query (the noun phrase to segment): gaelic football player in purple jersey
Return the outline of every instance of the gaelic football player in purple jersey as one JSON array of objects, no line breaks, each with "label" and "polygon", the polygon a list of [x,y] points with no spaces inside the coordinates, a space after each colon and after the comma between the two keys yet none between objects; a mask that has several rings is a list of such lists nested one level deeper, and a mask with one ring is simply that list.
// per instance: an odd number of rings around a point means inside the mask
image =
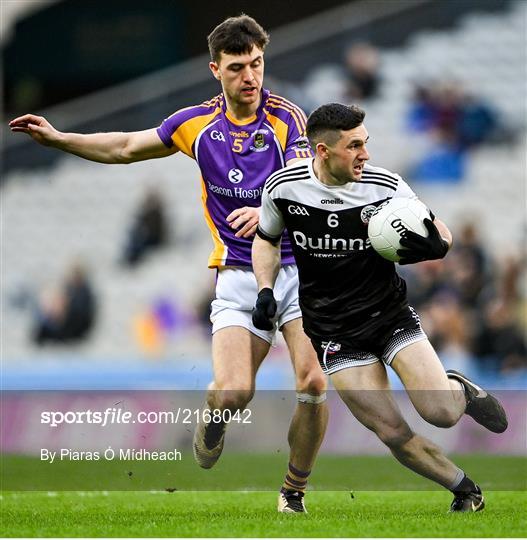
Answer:
[{"label": "gaelic football player in purple jersey", "polygon": [[[288,513],[305,512],[304,497],[307,481],[327,425],[326,380],[309,339],[304,335],[298,301],[298,277],[289,240],[284,236],[281,249],[282,265],[274,290],[278,306],[264,329],[254,327],[251,316],[257,285],[251,264],[251,246],[259,219],[262,189],[266,178],[284,166],[313,155],[305,134],[306,121],[304,113],[295,105],[263,88],[264,51],[269,39],[262,27],[248,15],[226,19],[207,37],[212,60],[209,65],[213,75],[221,84],[222,92],[204,103],[179,110],[163,121],[159,127],[137,132],[83,134],[59,132],[44,117],[28,114],[10,121],[12,132],[26,133],[39,143],[94,161],[104,163],[129,163],[168,156],[182,150],[200,166],[205,218],[215,243],[208,266],[217,270],[216,297],[212,304],[211,319],[213,326],[212,348],[214,377],[207,395],[207,408],[234,412],[245,408],[253,397],[257,370],[268,352],[276,331],[281,330],[289,349],[296,378],[297,406],[289,429],[290,456],[288,470],[279,494],[278,511]],[[223,450],[226,423],[212,422],[196,427],[193,444],[194,457],[200,466],[211,469]]]}]

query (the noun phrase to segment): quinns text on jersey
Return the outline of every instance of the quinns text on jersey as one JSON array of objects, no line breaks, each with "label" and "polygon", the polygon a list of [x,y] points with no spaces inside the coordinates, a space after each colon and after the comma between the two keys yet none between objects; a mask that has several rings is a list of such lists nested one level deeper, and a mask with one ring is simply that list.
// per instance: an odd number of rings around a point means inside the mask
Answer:
[{"label": "quinns text on jersey", "polygon": [[362,238],[333,238],[330,234],[326,234],[322,237],[313,238],[305,235],[302,231],[292,231],[292,237],[295,243],[299,248],[308,252],[310,256],[322,258],[334,258],[347,257],[350,251],[369,249],[371,245],[369,238],[364,239]]}]

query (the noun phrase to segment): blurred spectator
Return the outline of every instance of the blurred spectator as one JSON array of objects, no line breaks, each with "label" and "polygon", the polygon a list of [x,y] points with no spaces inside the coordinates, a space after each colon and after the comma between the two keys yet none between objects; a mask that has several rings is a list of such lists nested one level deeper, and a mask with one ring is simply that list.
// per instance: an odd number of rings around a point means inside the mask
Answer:
[{"label": "blurred spectator", "polygon": [[451,140],[453,144],[465,149],[492,139],[499,123],[496,113],[489,104],[476,96],[468,94],[459,83],[452,81],[447,81],[439,84],[429,83],[430,84],[416,83],[414,90],[414,95],[407,116],[406,124],[411,131],[424,132],[439,132],[444,139]]},{"label": "blurred spectator", "polygon": [[426,322],[428,336],[432,344],[435,348],[443,353],[447,352],[450,353],[468,350],[470,334],[469,331],[469,322],[467,314],[458,300],[454,295],[443,292],[432,296],[422,309],[422,314],[423,318]]},{"label": "blurred spectator", "polygon": [[380,81],[379,70],[379,55],[377,49],[370,44],[365,42],[353,44],[346,52],[345,57],[345,67],[347,68],[348,84],[347,95],[348,93],[348,102],[360,101],[372,98],[377,95]]},{"label": "blurred spectator", "polygon": [[[490,289],[492,280],[489,280],[488,272],[490,271],[488,259],[483,246],[479,238],[475,222],[465,222],[460,228],[451,252],[445,262],[448,279],[464,307],[471,309],[478,309],[478,303],[483,302],[482,294],[485,287]],[[487,292],[491,294],[491,289]]]},{"label": "blurred spectator", "polygon": [[410,304],[414,306],[421,306],[427,303],[429,299],[443,291],[448,290],[448,284],[446,280],[445,269],[445,260],[433,260],[431,261],[425,261],[417,265],[411,265],[398,268],[398,272],[412,285],[408,289],[407,293]]},{"label": "blurred spectator", "polygon": [[406,124],[410,131],[428,134],[430,146],[423,157],[414,165],[409,175],[413,179],[423,181],[459,181],[465,176],[465,153],[467,149],[495,139],[497,134],[501,128],[496,114],[489,104],[476,96],[468,94],[458,82],[447,81],[440,84],[416,84],[412,103],[407,114]]},{"label": "blurred spectator", "polygon": [[434,122],[432,129],[438,131],[446,138],[451,139],[453,144],[459,144],[458,127],[462,113],[463,92],[461,86],[452,81],[446,81],[439,85],[432,93],[433,98],[432,103],[434,110]]},{"label": "blurred spectator", "polygon": [[474,341],[473,352],[480,359],[486,369],[505,372],[522,368],[527,368],[527,349],[524,336],[521,332],[515,320],[513,306],[503,299],[496,298],[485,307]]},{"label": "blurred spectator", "polygon": [[186,332],[195,322],[192,312],[190,311],[174,297],[162,294],[154,298],[135,315],[132,320],[135,339],[142,352],[149,356],[159,356],[165,353],[169,341],[175,339]]},{"label": "blurred spectator", "polygon": [[373,98],[377,95],[380,83],[379,66],[379,55],[377,49],[368,43],[361,42],[353,44],[346,49],[340,63],[327,63],[317,65],[307,73],[305,80],[300,84],[294,84],[270,78],[268,82],[274,91],[285,94],[297,103],[308,113],[324,103],[332,102],[347,103],[362,101]]},{"label": "blurred spectator", "polygon": [[466,221],[459,227],[459,232],[456,236],[456,241],[454,247],[454,252],[463,256],[473,269],[474,274],[485,274],[488,264],[488,258],[483,245],[480,239],[476,223],[473,221]]},{"label": "blurred spectator", "polygon": [[94,324],[96,313],[96,300],[85,269],[79,264],[74,264],[68,273],[63,284],[58,289],[50,289],[43,291],[37,306],[35,324],[32,335],[32,341],[38,345],[43,345],[48,342],[67,343],[83,340],[88,335]]},{"label": "blurred spectator", "polygon": [[431,135],[429,148],[422,157],[410,170],[408,176],[415,181],[438,182],[457,182],[463,179],[465,175],[466,163],[465,154],[456,142],[452,134],[447,131],[437,130]]},{"label": "blurred spectator", "polygon": [[458,120],[457,130],[461,146],[465,149],[494,139],[499,126],[496,113],[488,104],[474,96],[469,95],[465,95],[461,107],[461,114]]},{"label": "blurred spectator", "polygon": [[483,311],[479,313],[478,324],[478,330],[474,338],[473,353],[479,357],[485,366],[504,372],[523,368],[527,368],[527,346],[525,336],[525,331],[522,332],[518,315],[518,307],[521,313],[525,306],[520,302],[520,284],[525,264],[513,257],[504,260],[499,281],[496,285],[495,295],[486,303]]},{"label": "blurred spectator", "polygon": [[417,84],[414,89],[414,95],[409,109],[407,114],[406,123],[409,130],[413,132],[425,132],[431,130],[435,125],[436,120],[434,95],[431,88],[423,84]]},{"label": "blurred spectator", "polygon": [[139,207],[129,232],[122,259],[125,264],[129,266],[134,266],[140,262],[150,250],[156,249],[166,244],[167,240],[167,229],[163,199],[160,193],[156,189],[151,189],[146,195]]}]

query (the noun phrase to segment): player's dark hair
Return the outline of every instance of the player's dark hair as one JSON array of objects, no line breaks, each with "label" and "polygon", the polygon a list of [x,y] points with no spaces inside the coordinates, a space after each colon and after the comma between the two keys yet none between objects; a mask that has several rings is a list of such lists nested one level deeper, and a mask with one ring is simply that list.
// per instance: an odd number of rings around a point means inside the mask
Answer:
[{"label": "player's dark hair", "polygon": [[219,62],[221,52],[237,55],[250,53],[254,45],[263,50],[264,50],[269,41],[269,35],[253,18],[242,13],[240,16],[228,18],[220,24],[212,31],[208,37],[208,45],[212,61]]},{"label": "player's dark hair", "polygon": [[324,142],[330,145],[334,144],[340,137],[340,131],[354,129],[362,124],[366,113],[363,109],[355,105],[349,106],[337,103],[330,103],[319,107],[310,114],[307,121],[306,134],[313,148],[320,142]]}]

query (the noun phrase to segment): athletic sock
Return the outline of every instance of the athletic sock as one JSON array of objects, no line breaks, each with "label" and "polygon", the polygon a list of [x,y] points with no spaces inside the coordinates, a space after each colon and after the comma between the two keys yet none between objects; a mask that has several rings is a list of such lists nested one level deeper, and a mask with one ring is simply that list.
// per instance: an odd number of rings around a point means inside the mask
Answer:
[{"label": "athletic sock", "polygon": [[461,481],[457,486],[450,490],[454,493],[469,493],[475,491],[476,491],[476,485],[470,478],[465,475]]},{"label": "athletic sock", "polygon": [[455,377],[452,377],[447,374],[447,376],[449,380],[454,381],[458,383],[460,387],[460,390],[464,392],[463,393],[464,397],[465,397],[466,405],[468,405],[470,398],[467,387],[463,382]]},{"label": "athletic sock", "polygon": [[282,491],[294,491],[305,492],[307,485],[307,480],[309,476],[311,471],[302,471],[297,469],[289,462],[288,469],[288,473],[287,473],[282,487]]},{"label": "athletic sock", "polygon": [[205,430],[205,434],[204,438],[205,446],[210,450],[216,447],[223,434],[227,425],[223,421],[217,422],[210,422],[207,426]]}]

